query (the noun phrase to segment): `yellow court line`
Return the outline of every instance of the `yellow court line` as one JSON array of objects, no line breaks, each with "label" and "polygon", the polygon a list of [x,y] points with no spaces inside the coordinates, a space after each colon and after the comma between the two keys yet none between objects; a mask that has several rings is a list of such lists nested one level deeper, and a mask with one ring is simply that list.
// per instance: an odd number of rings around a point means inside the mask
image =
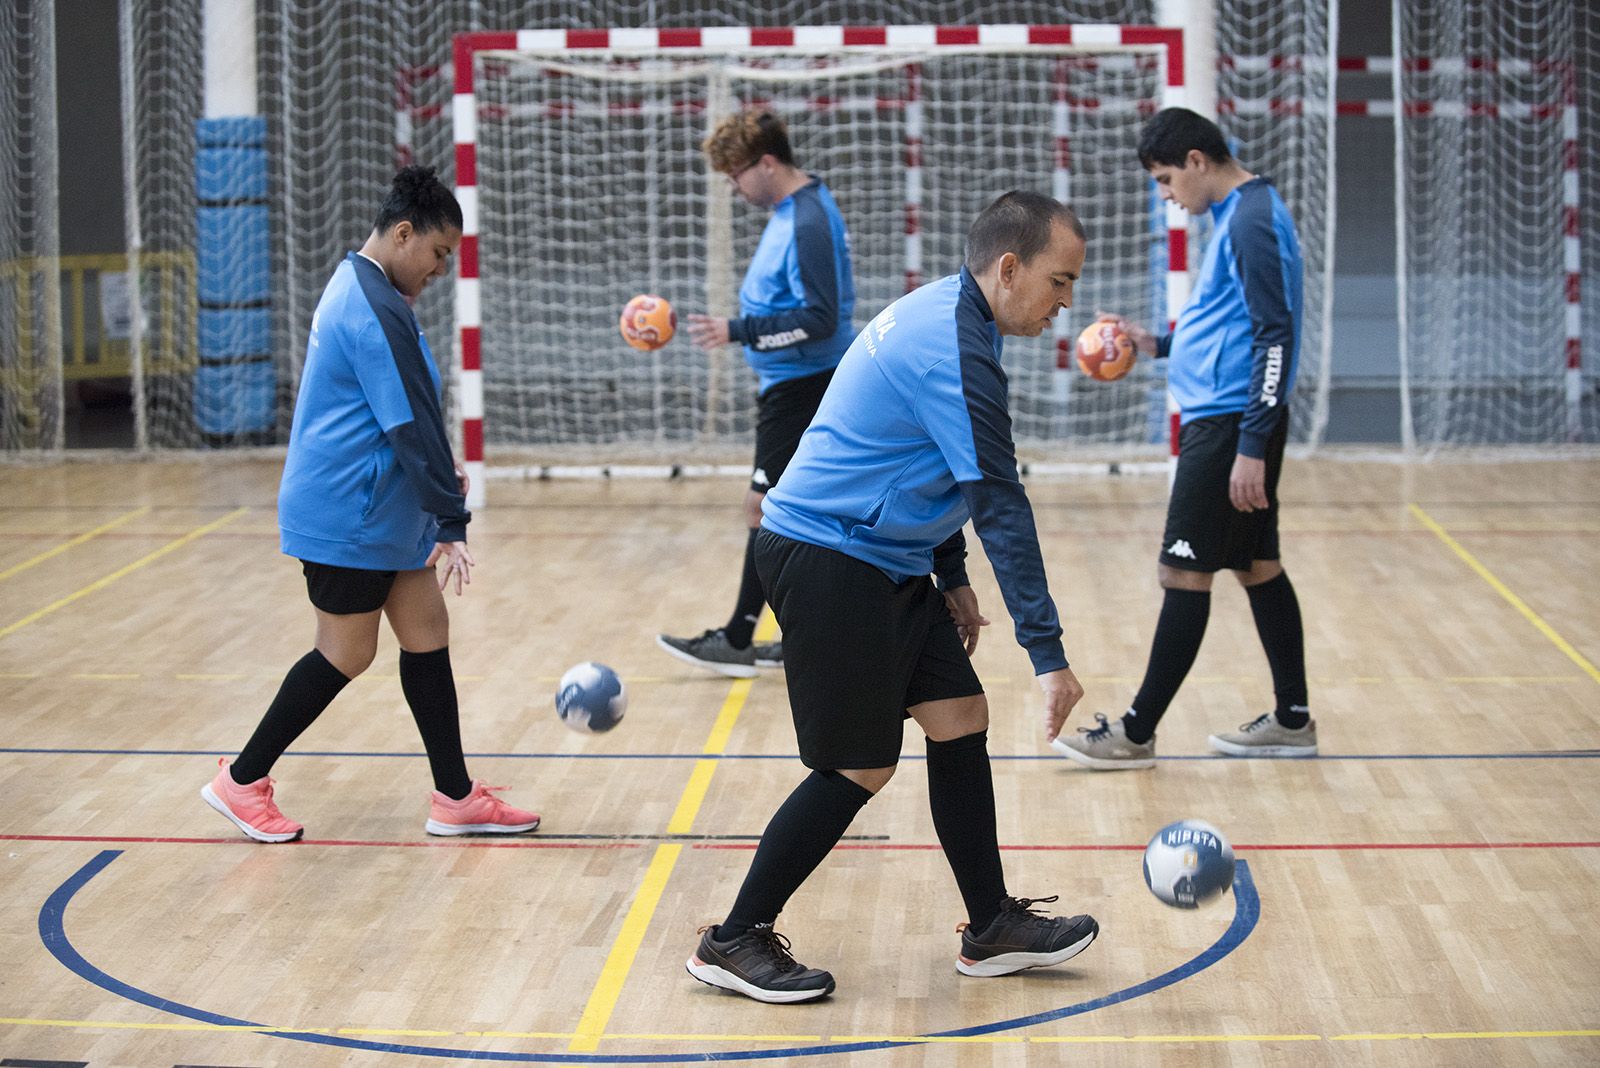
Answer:
[{"label": "yellow court line", "polygon": [[310,1027],[279,1027],[259,1025],[225,1025],[195,1022],[146,1022],[12,1018],[0,1018],[0,1025],[59,1028],[220,1033],[307,1033],[324,1034],[333,1033],[334,1029]]},{"label": "yellow court line", "polygon": [[707,792],[718,763],[716,759],[700,759],[696,763],[667,828],[667,834],[689,834],[694,820]]},{"label": "yellow court line", "polygon": [[455,1037],[455,1032],[444,1030],[352,1028],[345,1027],[332,1030],[332,1034],[356,1035],[372,1037],[421,1037],[442,1038]]},{"label": "yellow court line", "polygon": [[535,1039],[550,1039],[567,1040],[574,1036],[568,1032],[527,1032],[505,1031],[465,1031],[459,1034],[465,1037]]},{"label": "yellow court line", "polygon": [[[592,1052],[597,1049],[620,996],[633,962],[682,848],[678,843],[658,845],[650,865],[587,1002],[568,1050],[575,1052]],[[744,679],[734,681],[702,752],[708,758],[697,761],[668,825],[668,833],[688,834],[702,804],[718,762],[714,758],[722,754],[751,688],[752,680]],[[765,611],[753,639],[766,641],[776,632],[776,622],[769,609]]]},{"label": "yellow court line", "polygon": [[987,1035],[965,1036],[891,1035],[835,1036],[829,1040],[836,1042],[887,1042],[917,1044],[984,1044],[988,1045],[1011,1044],[1023,1044],[1030,1040],[1028,1036],[1007,1036]]},{"label": "yellow court line", "polygon": [[1513,1039],[1557,1037],[1600,1037],[1600,1030],[1544,1030],[1536,1031],[1443,1032],[1439,1033],[1395,1033],[1353,1034],[1328,1036],[1329,1041],[1384,1041],[1407,1040]]},{"label": "yellow court line", "polygon": [[577,1026],[575,1036],[567,1047],[573,1051],[595,1051],[600,1042],[659,900],[682,849],[680,843],[659,844],[644,878]]},{"label": "yellow court line", "polygon": [[85,542],[126,522],[150,512],[152,506],[146,505],[130,511],[31,558],[0,572],[0,580],[4,580],[65,552]]},{"label": "yellow court line", "polygon": [[[713,756],[720,755],[724,752],[736,721],[747,698],[754,680],[750,679],[738,679],[733,683],[702,751],[706,755]],[[767,641],[767,635],[752,640]]]},{"label": "yellow court line", "polygon": [[247,514],[249,508],[241,507],[218,519],[195,529],[136,561],[117,570],[5,627],[0,629],[0,639],[47,615],[111,584],[128,574]]},{"label": "yellow court line", "polygon": [[1409,508],[1413,515],[1455,552],[1462,560],[1555,645],[1596,682],[1600,684],[1600,670],[1580,653],[1469,552],[1417,504],[1411,503]]},{"label": "yellow court line", "polygon": [[1325,1036],[1313,1034],[1214,1035],[1178,1035],[1095,1036],[1036,1036],[1031,1038],[1032,1042],[1050,1044],[1108,1044],[1219,1043],[1323,1041]]},{"label": "yellow court line", "polygon": [[610,1033],[605,1036],[609,1040],[633,1040],[691,1042],[762,1042],[767,1043],[822,1042],[825,1036],[818,1034],[789,1034],[685,1033]]}]

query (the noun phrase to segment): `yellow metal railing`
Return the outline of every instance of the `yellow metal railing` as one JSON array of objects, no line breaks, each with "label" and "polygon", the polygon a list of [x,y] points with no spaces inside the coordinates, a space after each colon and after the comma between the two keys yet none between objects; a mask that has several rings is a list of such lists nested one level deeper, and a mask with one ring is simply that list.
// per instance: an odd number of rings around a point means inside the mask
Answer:
[{"label": "yellow metal railing", "polygon": [[[91,286],[98,292],[103,275],[127,273],[130,260],[124,253],[25,258],[0,262],[0,286],[10,291],[0,295],[15,311],[15,347],[21,368],[32,368],[41,343],[34,335],[33,300],[44,272],[58,270],[62,309],[61,376],[65,381],[132,376],[130,340],[105,336],[105,324],[97,319],[91,328],[87,297]],[[153,321],[144,325],[141,354],[144,375],[193,373],[197,362],[198,305],[194,254],[187,252],[146,252],[141,256],[141,296],[146,308],[152,306],[148,294],[155,293]],[[131,327],[137,329],[142,313],[130,308]]]}]

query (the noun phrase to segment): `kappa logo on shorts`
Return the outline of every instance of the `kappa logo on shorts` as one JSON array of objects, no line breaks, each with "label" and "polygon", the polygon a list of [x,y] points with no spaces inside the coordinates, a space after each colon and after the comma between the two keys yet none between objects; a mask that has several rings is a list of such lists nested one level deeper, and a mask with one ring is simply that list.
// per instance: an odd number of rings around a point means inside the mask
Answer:
[{"label": "kappa logo on shorts", "polygon": [[757,467],[752,474],[752,482],[758,485],[766,486],[771,484],[769,479],[763,468]]},{"label": "kappa logo on shorts", "polygon": [[1175,540],[1172,545],[1166,549],[1166,553],[1171,556],[1193,560],[1197,557],[1188,541],[1180,538]]}]

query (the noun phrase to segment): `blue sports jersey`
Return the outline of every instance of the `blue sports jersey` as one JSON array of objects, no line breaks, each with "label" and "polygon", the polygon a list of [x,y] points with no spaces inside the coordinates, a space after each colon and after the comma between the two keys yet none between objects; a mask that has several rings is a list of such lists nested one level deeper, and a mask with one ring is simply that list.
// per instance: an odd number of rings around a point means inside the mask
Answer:
[{"label": "blue sports jersey", "polygon": [[1242,412],[1238,453],[1257,458],[1264,456],[1266,442],[1280,420],[1295,379],[1303,305],[1301,256],[1293,220],[1284,202],[1267,179],[1256,176],[1211,207],[1214,228],[1193,292],[1179,315],[1174,331],[1158,343],[1158,356],[1169,356],[1168,385],[1180,409],[1182,421],[1218,414]]},{"label": "blue sports jersey", "polygon": [[844,221],[831,194],[815,175],[808,183],[775,206],[740,288],[741,317],[729,321],[730,339],[743,344],[747,361],[758,376],[761,393],[781,381],[818,374],[836,366],[856,334],[852,322],[855,299],[848,237]]},{"label": "blue sports jersey", "polygon": [[890,305],[861,332],[842,359],[817,413],[778,484],[764,496],[762,526],[786,537],[833,549],[876,566],[897,583],[936,572],[944,589],[965,585],[963,525],[970,517],[990,560],[1021,643],[1038,673],[1067,667],[1056,610],[1049,594],[1031,508],[1018,478],[1000,336],[988,304],[972,275],[963,271],[924,286]]},{"label": "blue sports jersey", "polygon": [[421,569],[437,541],[463,541],[470,516],[459,488],[440,410],[440,374],[409,306],[375,262],[351,252],[336,270],[320,300],[313,319],[278,502],[282,552],[310,562],[376,570]]}]

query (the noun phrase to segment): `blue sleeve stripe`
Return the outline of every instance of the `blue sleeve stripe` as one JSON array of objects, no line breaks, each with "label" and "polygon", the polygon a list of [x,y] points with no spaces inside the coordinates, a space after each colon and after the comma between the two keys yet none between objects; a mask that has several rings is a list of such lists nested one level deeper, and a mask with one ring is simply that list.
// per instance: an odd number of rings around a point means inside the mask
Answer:
[{"label": "blue sleeve stripe", "polygon": [[807,306],[815,309],[820,317],[819,337],[830,337],[837,330],[839,306],[839,284],[833,236],[832,219],[823,204],[820,193],[815,187],[807,187],[796,194],[795,229],[796,254]]},{"label": "blue sleeve stripe", "polygon": [[1247,405],[1241,421],[1240,452],[1259,458],[1264,453],[1265,441],[1281,419],[1287,399],[1286,384],[1291,381],[1297,346],[1295,316],[1287,274],[1294,260],[1280,245],[1280,235],[1275,222],[1275,199],[1270,186],[1264,183],[1243,190],[1228,231],[1252,328],[1253,343],[1250,384]]},{"label": "blue sleeve stripe", "polygon": [[958,331],[961,349],[960,364],[962,388],[971,435],[973,461],[981,477],[1017,480],[1017,470],[1005,375],[996,358],[986,336],[972,337],[976,332],[963,325]]},{"label": "blue sleeve stripe", "polygon": [[355,269],[365,297],[373,309],[395,361],[413,418],[411,422],[386,430],[386,436],[395,451],[397,460],[418,491],[424,508],[440,520],[440,541],[465,540],[464,527],[470,517],[454,471],[454,464],[438,398],[418,339],[413,316],[392,286],[374,276],[376,268],[358,263]]},{"label": "blue sleeve stripe", "polygon": [[1062,631],[1049,591],[1033,514],[1018,475],[1005,375],[1000,365],[991,330],[968,298],[958,302],[956,315],[962,389],[967,411],[978,480],[960,481],[960,487],[1014,623],[1017,642],[1027,650],[1036,674],[1067,667],[1061,640]]},{"label": "blue sleeve stripe", "polygon": [[822,204],[818,188],[814,185],[802,188],[793,195],[793,239],[804,303],[792,309],[765,316],[745,316],[730,328],[730,335],[759,352],[773,351],[831,338],[838,332],[840,307],[839,284],[830,216]]}]

